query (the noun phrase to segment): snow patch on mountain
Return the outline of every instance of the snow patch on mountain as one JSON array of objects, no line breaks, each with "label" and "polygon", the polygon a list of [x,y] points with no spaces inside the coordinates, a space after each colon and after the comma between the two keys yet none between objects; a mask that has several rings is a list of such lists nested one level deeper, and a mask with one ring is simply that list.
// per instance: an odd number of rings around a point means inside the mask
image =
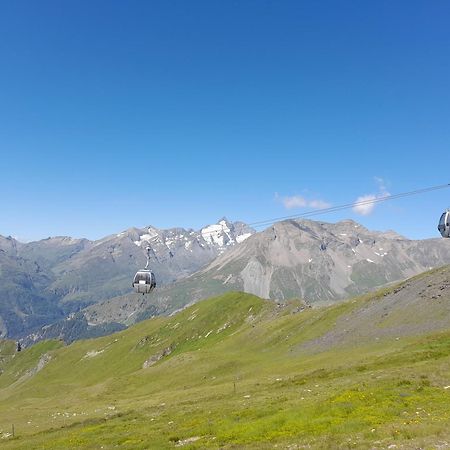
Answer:
[{"label": "snow patch on mountain", "polygon": [[236,241],[239,243],[243,242],[245,240],[251,236],[253,234],[251,233],[244,233],[244,234],[236,236]]},{"label": "snow patch on mountain", "polygon": [[219,253],[223,253],[227,248],[243,242],[253,234],[254,234],[254,230],[250,228],[246,225],[240,222],[232,223],[225,219],[221,219],[217,224],[207,226],[200,230],[202,238],[207,244],[217,246],[219,249]]},{"label": "snow patch on mountain", "polygon": [[230,228],[225,220],[221,220],[218,224],[209,225],[201,230],[201,234],[203,238],[208,244],[213,245],[217,245],[221,247],[225,245],[230,245],[234,241],[230,235]]},{"label": "snow patch on mountain", "polygon": [[[217,255],[221,254],[227,249],[244,241],[250,237],[255,231],[242,222],[230,222],[224,218],[217,223],[209,225],[204,227],[198,231],[177,228],[165,230],[161,230],[151,227],[141,230],[135,229],[135,232],[127,235],[133,238],[133,243],[138,247],[142,247],[149,246],[155,249],[155,246],[162,245],[170,252],[183,250],[192,253],[200,248],[205,250],[212,251]],[[124,232],[117,235],[117,237],[123,237],[128,233]]]}]

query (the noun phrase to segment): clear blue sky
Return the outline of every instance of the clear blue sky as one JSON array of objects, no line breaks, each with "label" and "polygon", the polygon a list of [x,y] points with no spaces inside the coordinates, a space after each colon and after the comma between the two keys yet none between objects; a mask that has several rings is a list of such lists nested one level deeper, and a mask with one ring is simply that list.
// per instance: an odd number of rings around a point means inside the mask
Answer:
[{"label": "clear blue sky", "polygon": [[[97,238],[137,225],[200,227],[223,216],[248,222],[307,211],[319,205],[318,200],[331,205],[353,202],[360,196],[402,192],[450,182],[450,4],[448,0],[422,1],[211,1],[101,1],[19,1],[0,2],[0,234],[35,239],[55,235]],[[411,238],[437,237],[436,223],[442,210],[450,205],[450,189],[377,206],[370,214],[360,215],[351,210],[320,217],[329,222],[351,217],[372,229],[393,229]]]}]

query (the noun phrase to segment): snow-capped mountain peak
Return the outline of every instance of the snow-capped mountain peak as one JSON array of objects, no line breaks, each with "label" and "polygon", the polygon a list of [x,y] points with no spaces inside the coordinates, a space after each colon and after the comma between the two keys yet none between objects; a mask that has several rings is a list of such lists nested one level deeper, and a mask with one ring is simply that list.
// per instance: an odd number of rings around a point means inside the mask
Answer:
[{"label": "snow-capped mountain peak", "polygon": [[136,246],[143,248],[149,246],[153,248],[161,246],[171,251],[187,251],[191,253],[198,247],[212,251],[215,256],[223,253],[226,249],[242,242],[249,237],[255,232],[252,228],[241,222],[230,222],[226,218],[222,218],[217,223],[206,226],[197,231],[191,229],[177,228],[163,230],[150,226],[143,229],[134,229],[115,235],[119,238],[128,236]]},{"label": "snow-capped mountain peak", "polygon": [[219,251],[219,254],[224,252],[227,247],[233,246],[243,241],[249,237],[254,233],[254,230],[241,222],[230,223],[226,218],[222,218],[217,224],[208,225],[200,230],[201,236],[209,245],[217,247]]}]

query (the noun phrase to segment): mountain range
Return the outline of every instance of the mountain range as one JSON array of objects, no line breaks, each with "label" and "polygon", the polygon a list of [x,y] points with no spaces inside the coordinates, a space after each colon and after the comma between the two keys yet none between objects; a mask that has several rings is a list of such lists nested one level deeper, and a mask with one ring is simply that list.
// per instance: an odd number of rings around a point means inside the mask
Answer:
[{"label": "mountain range", "polygon": [[[243,291],[282,303],[293,298],[300,298],[309,304],[329,304],[411,276],[432,268],[450,263],[450,242],[442,239],[410,240],[392,231],[384,232],[371,231],[350,219],[333,224],[306,220],[289,220],[276,223],[258,234],[244,223],[223,220],[197,231],[178,228],[162,230],[149,226],[143,229],[133,228],[97,241],[59,237],[24,244],[9,238],[0,238],[0,331],[3,336],[23,339],[28,343],[47,338],[60,338],[67,341],[106,334],[152,316],[171,313],[199,300],[228,291]],[[136,270],[145,265],[145,249],[148,245],[151,250],[151,266],[157,277],[158,288],[149,297],[132,294],[131,280]]]}]

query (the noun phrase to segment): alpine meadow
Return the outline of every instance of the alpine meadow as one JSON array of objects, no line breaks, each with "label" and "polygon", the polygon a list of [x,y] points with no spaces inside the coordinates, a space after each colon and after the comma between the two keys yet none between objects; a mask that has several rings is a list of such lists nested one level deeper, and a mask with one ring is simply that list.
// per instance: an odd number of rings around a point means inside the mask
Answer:
[{"label": "alpine meadow", "polygon": [[445,0],[388,1],[221,0],[65,0],[0,0],[0,449],[41,450],[168,450],[172,449],[263,450],[385,450],[450,450],[450,111],[450,3]]}]

